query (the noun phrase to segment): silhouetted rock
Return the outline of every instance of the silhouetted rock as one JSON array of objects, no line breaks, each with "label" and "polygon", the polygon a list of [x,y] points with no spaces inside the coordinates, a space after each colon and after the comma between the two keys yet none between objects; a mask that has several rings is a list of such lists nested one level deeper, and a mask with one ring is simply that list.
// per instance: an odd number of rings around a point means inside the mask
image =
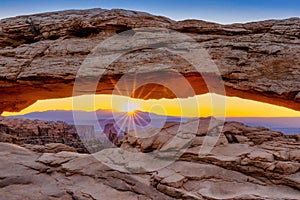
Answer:
[{"label": "silhouetted rock", "polygon": [[109,140],[110,141],[114,144],[115,144],[119,141],[120,131],[117,131],[114,125],[115,124],[106,124],[104,128],[103,132]]}]

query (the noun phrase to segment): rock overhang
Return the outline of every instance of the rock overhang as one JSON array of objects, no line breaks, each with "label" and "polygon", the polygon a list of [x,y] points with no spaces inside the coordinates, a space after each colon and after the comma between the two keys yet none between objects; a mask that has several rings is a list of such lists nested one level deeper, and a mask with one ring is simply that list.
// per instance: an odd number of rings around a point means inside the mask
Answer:
[{"label": "rock overhang", "polygon": [[[178,97],[187,97],[193,92],[196,96],[209,92],[222,93],[218,86],[223,83],[227,95],[246,98],[300,110],[299,96],[300,92],[300,36],[300,18],[294,18],[283,20],[272,20],[242,24],[223,25],[196,20],[188,20],[177,22],[164,17],[134,11],[93,9],[79,11],[75,10],[16,17],[1,20],[0,55],[1,111],[18,111],[40,99],[67,97],[72,96],[74,82],[78,71],[85,60],[97,45],[106,39],[123,31],[148,27],[165,28],[184,34],[196,41],[198,46],[206,51],[214,64],[218,67],[219,73],[200,73],[187,61],[162,49],[155,47],[135,50],[128,53],[107,67],[102,77],[103,82],[97,86],[96,93],[101,94],[108,94],[113,93],[114,84],[118,82],[125,73],[132,77],[136,72],[140,72],[139,76],[146,80],[155,78],[164,80],[171,84],[181,85],[168,74],[175,70],[187,80],[194,91],[181,87],[182,91]],[[159,91],[159,87],[149,98],[176,98],[171,93]],[[150,92],[154,87],[145,86],[143,90]],[[152,67],[158,63],[163,63],[164,67]],[[166,44],[157,43],[159,47]],[[166,70],[168,73],[159,73]],[[84,33],[79,35],[73,33]]]}]

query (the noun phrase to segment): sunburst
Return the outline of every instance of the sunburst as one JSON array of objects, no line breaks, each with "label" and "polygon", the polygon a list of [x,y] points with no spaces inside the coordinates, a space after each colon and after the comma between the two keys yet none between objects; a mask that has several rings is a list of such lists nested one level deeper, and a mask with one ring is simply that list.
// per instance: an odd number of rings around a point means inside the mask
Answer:
[{"label": "sunburst", "polygon": [[[119,108],[116,110],[123,112],[121,116],[117,117],[116,122],[119,129],[118,135],[123,133],[120,132],[126,132],[127,135],[129,133],[135,136],[138,136],[141,132],[145,131],[142,125],[142,124],[146,124],[150,122],[145,120],[139,111],[143,110],[142,106],[136,101],[129,101],[122,105],[115,105]],[[135,73],[133,79],[123,79],[121,83],[119,83],[120,88],[119,89],[118,84],[114,83],[116,90],[115,89],[115,94],[127,96],[131,97],[135,97],[144,99],[143,96],[143,92],[144,88],[143,88],[137,92],[136,89],[137,81],[137,76]],[[154,92],[156,88],[152,88],[152,90],[148,92],[145,97],[147,98],[149,96]],[[133,91],[129,94],[130,92],[127,91]],[[125,90],[121,88],[123,88],[124,86]]]},{"label": "sunburst", "polygon": [[138,109],[139,111],[140,109],[140,108],[138,104],[132,102],[128,102],[128,103],[124,105],[121,109],[121,111],[125,112],[129,115],[134,115]]}]

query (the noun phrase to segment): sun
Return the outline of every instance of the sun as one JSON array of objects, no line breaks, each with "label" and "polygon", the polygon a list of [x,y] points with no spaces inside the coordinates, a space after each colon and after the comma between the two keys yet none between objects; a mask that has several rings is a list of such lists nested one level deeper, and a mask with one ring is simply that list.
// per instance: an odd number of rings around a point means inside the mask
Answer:
[{"label": "sun", "polygon": [[124,105],[121,109],[121,111],[126,112],[130,115],[134,115],[136,112],[136,111],[140,109],[138,105],[134,103],[130,102],[128,102],[128,103]]}]

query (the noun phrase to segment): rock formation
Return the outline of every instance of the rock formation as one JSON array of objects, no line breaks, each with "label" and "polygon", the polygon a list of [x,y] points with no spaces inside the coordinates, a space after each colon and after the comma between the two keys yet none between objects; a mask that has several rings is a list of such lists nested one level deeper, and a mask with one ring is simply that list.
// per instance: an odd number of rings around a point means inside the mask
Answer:
[{"label": "rock formation", "polygon": [[[52,151],[39,151],[38,147],[30,146],[30,149],[7,143],[0,143],[0,191],[2,199],[18,199],[22,198],[35,199],[139,199],[248,199],[298,199],[300,195],[300,147],[300,140],[299,135],[289,136],[261,127],[251,127],[235,122],[226,123],[217,144],[210,153],[203,157],[198,156],[200,147],[204,140],[205,135],[219,129],[222,123],[212,119],[214,125],[209,128],[206,123],[211,119],[202,119],[202,125],[198,129],[189,147],[180,158],[164,168],[139,174],[119,171],[112,169],[96,159],[98,153],[92,154],[79,154],[51,144]],[[128,151],[153,152],[161,148],[175,135],[179,125],[178,123],[168,123],[158,134],[148,138],[136,138],[129,134],[122,140],[120,149]],[[119,167],[131,168],[135,158],[131,156],[126,158],[128,162],[127,165],[121,163]]]},{"label": "rock formation", "polygon": [[[66,123],[61,121],[55,122],[38,120],[20,119],[7,118],[1,117],[0,120],[0,142],[8,142],[18,144],[30,144],[26,147],[30,149],[30,145],[40,145],[36,150],[51,152],[52,147],[46,144],[57,143],[64,144],[70,147],[74,148],[79,152],[84,153],[88,152],[81,140],[87,139],[91,140],[93,138],[86,138],[85,135],[91,135],[95,138],[94,130],[94,126],[81,126],[75,127],[75,125],[70,125]],[[77,132],[76,128],[81,130]],[[47,145],[45,147],[41,145]],[[60,146],[63,147],[63,145]]]},{"label": "rock formation", "polygon": [[[192,50],[183,50],[184,42],[175,44],[163,44],[147,38],[152,42],[150,48],[138,49],[120,57],[107,68],[97,89],[97,93],[112,93],[112,89],[121,76],[136,71],[146,80],[153,80],[153,72],[174,69],[183,75],[190,83],[196,94],[208,93],[208,89],[213,92],[220,92],[216,87],[220,84],[224,83],[227,95],[236,96],[284,106],[295,109],[300,110],[299,96],[300,88],[299,76],[300,72],[299,60],[300,46],[300,18],[294,18],[283,20],[271,20],[242,24],[223,25],[196,20],[187,20],[177,22],[167,18],[134,11],[93,9],[91,10],[73,10],[2,19],[0,23],[0,89],[1,97],[0,111],[18,111],[40,99],[66,97],[72,95],[74,81],[77,71],[84,60],[100,42],[117,33],[130,30],[122,37],[130,37],[134,35],[139,39],[139,34],[135,34],[134,29],[149,27],[169,29],[183,33],[197,41],[198,46],[205,50],[219,69],[222,80],[215,73],[201,74],[187,61],[159,47],[170,47],[179,52]],[[142,95],[137,98],[174,98],[174,95],[167,91],[161,92],[157,89],[149,96]],[[160,80],[164,80],[172,85],[179,82],[169,74],[154,75]],[[189,89],[183,87],[181,93],[175,96],[187,97]],[[143,92],[148,93],[153,89],[153,85],[144,85]],[[202,76],[211,84],[211,88],[207,88]],[[154,65],[159,63],[167,66],[152,67],[148,64]],[[210,69],[210,64],[204,63],[204,69]]]},{"label": "rock formation", "polygon": [[[72,95],[76,77],[79,69],[83,72],[79,77],[81,89],[76,95],[89,93],[110,94],[123,76],[127,76],[126,83],[120,86],[121,95],[129,95],[136,98],[168,98],[183,97],[210,92],[224,94],[219,86],[224,84],[227,95],[257,100],[300,110],[300,19],[272,20],[242,24],[223,25],[196,20],[174,21],[167,18],[134,11],[94,9],[90,10],[73,10],[2,19],[0,23],[0,113],[4,111],[18,111],[41,99],[68,97]],[[177,132],[180,128],[178,123],[168,123],[159,131],[151,130],[152,135],[148,137],[137,137],[129,133],[118,143],[119,148],[96,149],[90,154],[82,154],[75,152],[79,147],[63,141],[67,138],[76,142],[80,141],[73,127],[63,123],[23,121],[19,124],[1,117],[0,133],[0,199],[146,199],[300,199],[300,135],[287,135],[261,127],[251,127],[235,122],[226,122],[223,128],[221,121],[212,119],[212,126],[208,126],[209,118],[199,120],[202,122],[195,132],[190,129],[195,120],[188,121],[178,136]],[[123,40],[112,45],[106,45],[106,49],[100,49],[103,57],[99,61],[103,62],[115,58],[108,66],[96,66],[88,59],[100,50],[95,48],[100,43],[120,33]],[[165,156],[169,155],[182,145],[175,142],[172,148],[167,144],[175,137],[179,137],[187,141],[173,162],[162,168],[151,170],[158,160],[168,161]],[[218,131],[222,131],[217,143],[211,145],[212,150],[207,154],[199,156],[199,152],[206,139],[216,136]],[[203,54],[208,55],[209,60],[200,60],[202,73],[188,60],[181,57],[182,53],[188,57],[198,58]],[[144,156],[151,152],[159,157],[150,163],[131,154]],[[140,80],[152,83],[143,85],[133,92],[128,90]],[[90,87],[99,71],[103,72],[100,82],[95,88]],[[43,141],[40,137],[46,135],[59,137],[59,141]],[[175,72],[178,72],[192,87],[184,87]],[[140,48],[132,49],[122,43],[133,38],[135,42],[129,44]],[[179,40],[173,35],[174,31],[190,37]],[[152,33],[147,38],[141,28],[151,27]],[[35,137],[34,142],[19,141],[22,136],[26,138]],[[169,42],[165,42],[165,37],[159,38],[161,33],[168,33]],[[115,53],[131,50],[118,58]],[[218,68],[219,74],[212,69],[215,64]],[[139,45],[145,40],[148,46]],[[88,147],[95,147],[93,140]],[[88,127],[86,137],[90,140]],[[116,166],[118,170],[111,168],[110,164]],[[170,90],[164,84],[175,90]]]}]

